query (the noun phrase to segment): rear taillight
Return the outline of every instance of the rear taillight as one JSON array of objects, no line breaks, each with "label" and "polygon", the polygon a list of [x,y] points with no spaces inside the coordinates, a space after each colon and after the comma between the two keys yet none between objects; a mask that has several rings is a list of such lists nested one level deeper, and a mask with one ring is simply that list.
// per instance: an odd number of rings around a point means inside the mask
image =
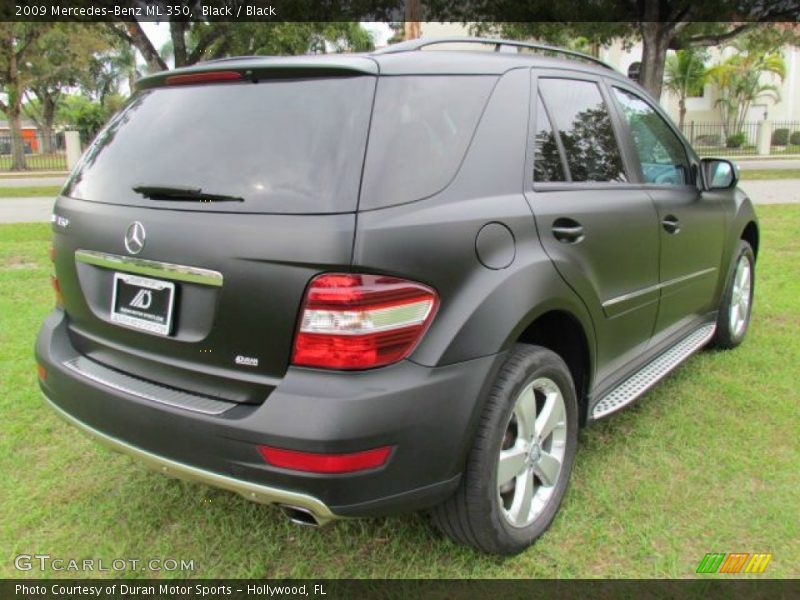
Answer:
[{"label": "rear taillight", "polygon": [[294,365],[335,369],[365,369],[397,362],[410,354],[429,326],[438,305],[438,296],[434,290],[422,284],[388,276],[357,274],[323,274],[313,279],[308,287],[302,309],[299,328],[294,347],[292,361]]}]

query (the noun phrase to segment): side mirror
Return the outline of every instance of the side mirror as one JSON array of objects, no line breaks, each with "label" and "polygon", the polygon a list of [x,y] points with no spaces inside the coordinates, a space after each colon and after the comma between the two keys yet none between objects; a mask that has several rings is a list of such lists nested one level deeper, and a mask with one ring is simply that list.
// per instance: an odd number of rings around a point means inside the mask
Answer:
[{"label": "side mirror", "polygon": [[737,166],[729,160],[716,158],[702,158],[701,162],[705,185],[705,190],[720,190],[729,189],[735,186],[738,182],[739,178],[739,174]]}]

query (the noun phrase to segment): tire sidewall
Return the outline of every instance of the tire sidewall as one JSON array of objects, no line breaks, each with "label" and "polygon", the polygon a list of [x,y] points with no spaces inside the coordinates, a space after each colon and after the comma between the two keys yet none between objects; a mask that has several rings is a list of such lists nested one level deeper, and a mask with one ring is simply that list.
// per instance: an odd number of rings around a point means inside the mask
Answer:
[{"label": "tire sidewall", "polygon": [[[578,408],[574,385],[568,368],[558,356],[544,348],[522,347],[516,350],[527,354],[523,359],[524,371],[512,371],[511,376],[499,380],[494,392],[503,396],[502,410],[497,410],[491,419],[494,432],[490,445],[477,458],[480,472],[485,474],[480,490],[481,498],[477,504],[488,513],[493,529],[493,537],[503,546],[502,553],[513,553],[521,551],[547,530],[556,515],[567,489],[577,448]],[[510,524],[502,513],[497,490],[497,479],[498,459],[505,431],[518,396],[527,385],[541,377],[548,377],[559,387],[565,402],[567,429],[565,453],[560,477],[552,496],[542,513],[529,526],[518,528]]]},{"label": "tire sidewall", "polygon": [[[740,345],[748,331],[752,314],[755,285],[755,257],[751,247],[746,241],[740,241],[730,267],[727,283],[720,307],[720,313],[718,319],[718,345],[725,348],[731,348]],[[751,281],[749,303],[744,327],[738,335],[733,331],[730,316],[730,309],[733,298],[733,291],[737,268],[740,260],[744,255],[750,264],[750,273]]]}]

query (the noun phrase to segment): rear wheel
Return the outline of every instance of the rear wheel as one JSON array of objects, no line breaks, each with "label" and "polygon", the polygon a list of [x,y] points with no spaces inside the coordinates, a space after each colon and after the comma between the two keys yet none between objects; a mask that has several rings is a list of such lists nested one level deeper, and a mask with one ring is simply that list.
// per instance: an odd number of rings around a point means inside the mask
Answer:
[{"label": "rear wheel", "polygon": [[498,375],[483,414],[460,486],[453,497],[432,511],[433,522],[454,541],[491,553],[514,554],[523,550],[536,540],[551,524],[565,494],[576,450],[578,422],[576,395],[569,369],[558,355],[542,347],[518,345],[509,357]]},{"label": "rear wheel", "polygon": [[714,342],[715,346],[726,349],[736,347],[743,341],[748,328],[751,314],[754,285],[754,274],[755,258],[751,247],[746,241],[740,241],[734,259],[734,265],[720,305]]}]

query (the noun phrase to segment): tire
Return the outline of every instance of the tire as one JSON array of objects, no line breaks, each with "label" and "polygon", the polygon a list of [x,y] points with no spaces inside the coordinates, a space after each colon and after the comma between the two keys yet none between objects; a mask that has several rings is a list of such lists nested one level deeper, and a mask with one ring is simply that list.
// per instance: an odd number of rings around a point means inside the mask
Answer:
[{"label": "tire", "polygon": [[[432,522],[445,534],[456,542],[492,554],[511,555],[521,552],[545,532],[554,519],[567,489],[577,447],[578,409],[574,385],[569,369],[558,355],[542,347],[517,344],[499,371],[484,408],[460,484],[453,496],[431,511]],[[540,426],[549,420],[530,417],[551,414],[549,433]],[[526,489],[530,491],[532,499],[529,511],[525,510]],[[553,459],[560,459],[560,467],[556,473]],[[498,477],[510,479],[500,487]],[[504,468],[500,470],[501,450]]]},{"label": "tire", "polygon": [[[746,241],[740,240],[735,253],[728,279],[720,304],[715,336],[712,342],[713,346],[723,349],[730,349],[739,345],[746,335],[751,317],[755,278],[755,258],[752,248]],[[746,286],[743,290],[744,285],[744,273],[746,273]]]}]

